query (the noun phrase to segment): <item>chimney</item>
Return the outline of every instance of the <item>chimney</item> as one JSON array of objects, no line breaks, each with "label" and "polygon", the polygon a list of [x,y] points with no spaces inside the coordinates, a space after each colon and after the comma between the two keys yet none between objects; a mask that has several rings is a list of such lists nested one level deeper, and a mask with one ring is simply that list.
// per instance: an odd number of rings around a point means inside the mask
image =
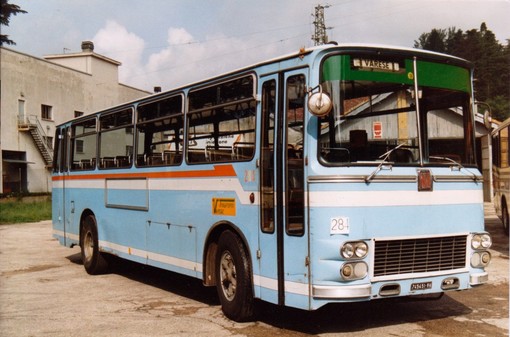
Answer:
[{"label": "chimney", "polygon": [[93,52],[94,48],[94,45],[92,41],[83,41],[81,45],[82,51],[83,52]]},{"label": "chimney", "polygon": [[162,90],[163,89],[159,86],[155,86],[154,89],[154,93],[160,93]]}]

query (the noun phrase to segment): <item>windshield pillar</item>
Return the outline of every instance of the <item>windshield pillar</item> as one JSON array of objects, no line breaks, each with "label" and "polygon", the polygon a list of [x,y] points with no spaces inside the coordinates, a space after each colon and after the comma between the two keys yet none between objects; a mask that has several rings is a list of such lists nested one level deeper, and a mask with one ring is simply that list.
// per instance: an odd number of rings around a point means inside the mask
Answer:
[{"label": "windshield pillar", "polygon": [[417,134],[418,140],[419,162],[420,166],[423,166],[423,159],[424,155],[423,146],[423,134],[421,128],[422,122],[421,124],[420,107],[420,93],[418,83],[417,63],[417,59],[415,56],[413,59],[413,69],[414,93],[416,112]]}]

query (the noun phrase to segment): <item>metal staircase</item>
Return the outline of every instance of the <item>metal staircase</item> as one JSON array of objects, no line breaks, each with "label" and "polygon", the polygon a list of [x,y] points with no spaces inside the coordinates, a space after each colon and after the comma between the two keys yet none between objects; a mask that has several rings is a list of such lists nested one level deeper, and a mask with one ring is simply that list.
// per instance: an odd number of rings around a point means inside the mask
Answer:
[{"label": "metal staircase", "polygon": [[53,150],[51,145],[47,141],[47,136],[38,118],[34,114],[29,116],[18,116],[18,130],[20,131],[29,132],[32,138],[43,158],[45,162],[46,166],[51,166],[53,157]]}]

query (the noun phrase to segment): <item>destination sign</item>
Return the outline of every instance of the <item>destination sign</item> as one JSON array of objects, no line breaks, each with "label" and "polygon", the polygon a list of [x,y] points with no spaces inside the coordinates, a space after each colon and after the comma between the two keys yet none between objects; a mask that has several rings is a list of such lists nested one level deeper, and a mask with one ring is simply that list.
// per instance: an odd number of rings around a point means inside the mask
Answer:
[{"label": "destination sign", "polygon": [[385,61],[381,60],[372,59],[368,59],[354,58],[353,61],[353,66],[360,69],[365,70],[387,71],[394,72],[398,72],[400,68],[398,62]]}]

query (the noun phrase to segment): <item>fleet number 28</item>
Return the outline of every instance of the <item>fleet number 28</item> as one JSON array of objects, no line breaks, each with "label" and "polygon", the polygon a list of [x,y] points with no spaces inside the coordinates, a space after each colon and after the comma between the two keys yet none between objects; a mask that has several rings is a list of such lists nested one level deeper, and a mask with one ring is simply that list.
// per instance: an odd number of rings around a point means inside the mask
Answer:
[{"label": "fleet number 28", "polygon": [[336,234],[349,234],[349,218],[347,217],[335,217],[330,219],[330,233],[331,235]]}]

